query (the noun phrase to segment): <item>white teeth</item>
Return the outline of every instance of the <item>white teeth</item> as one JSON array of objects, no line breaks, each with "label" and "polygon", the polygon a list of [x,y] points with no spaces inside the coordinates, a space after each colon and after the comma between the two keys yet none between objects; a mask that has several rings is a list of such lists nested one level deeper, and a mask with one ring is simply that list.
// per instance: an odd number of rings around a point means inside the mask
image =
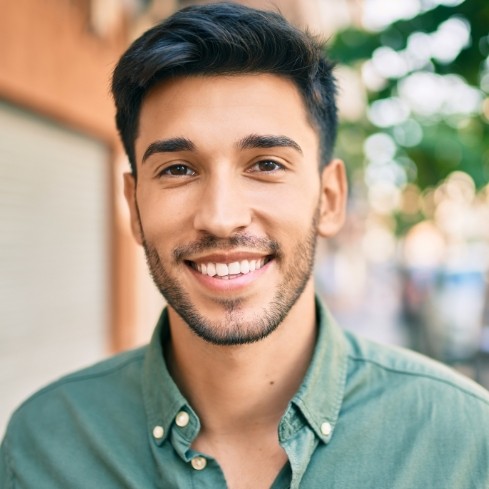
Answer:
[{"label": "white teeth", "polygon": [[231,276],[249,273],[258,270],[264,266],[265,262],[265,258],[257,260],[243,260],[239,262],[233,262],[228,264],[224,263],[211,263],[213,262],[195,264],[195,268],[202,274],[212,277],[217,275],[221,278],[227,279]]},{"label": "white teeth", "polygon": [[229,275],[235,275],[241,273],[241,267],[239,262],[233,262],[228,265],[229,273]]},{"label": "white teeth", "polygon": [[216,271],[218,276],[222,277],[228,275],[229,275],[228,265],[226,264],[220,263],[216,263]]},{"label": "white teeth", "polygon": [[245,274],[249,273],[250,269],[249,262],[246,260],[244,260],[240,262],[240,269],[241,273]]}]

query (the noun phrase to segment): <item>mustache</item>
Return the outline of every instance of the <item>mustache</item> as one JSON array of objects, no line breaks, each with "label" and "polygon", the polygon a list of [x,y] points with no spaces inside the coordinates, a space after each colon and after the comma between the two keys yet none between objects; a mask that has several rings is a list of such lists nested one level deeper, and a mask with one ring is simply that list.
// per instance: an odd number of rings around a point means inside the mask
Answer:
[{"label": "mustache", "polygon": [[244,248],[248,250],[258,251],[266,254],[273,255],[279,259],[281,255],[279,242],[268,238],[258,237],[246,234],[238,234],[225,238],[218,238],[212,235],[207,235],[195,241],[188,244],[176,247],[173,251],[173,257],[177,262],[184,261],[186,257],[196,254],[200,254],[204,252],[219,250],[226,251],[230,251],[236,248]]}]

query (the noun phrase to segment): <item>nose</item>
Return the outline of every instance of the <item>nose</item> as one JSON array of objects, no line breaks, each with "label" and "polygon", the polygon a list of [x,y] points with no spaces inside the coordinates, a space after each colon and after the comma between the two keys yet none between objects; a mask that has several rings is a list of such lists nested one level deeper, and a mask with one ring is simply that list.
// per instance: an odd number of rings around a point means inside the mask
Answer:
[{"label": "nose", "polygon": [[203,187],[199,204],[194,219],[194,226],[196,230],[210,234],[220,238],[226,238],[245,228],[251,223],[252,215],[247,196],[242,183],[239,182],[239,176],[233,176],[226,173],[210,177],[204,182],[202,182]]}]

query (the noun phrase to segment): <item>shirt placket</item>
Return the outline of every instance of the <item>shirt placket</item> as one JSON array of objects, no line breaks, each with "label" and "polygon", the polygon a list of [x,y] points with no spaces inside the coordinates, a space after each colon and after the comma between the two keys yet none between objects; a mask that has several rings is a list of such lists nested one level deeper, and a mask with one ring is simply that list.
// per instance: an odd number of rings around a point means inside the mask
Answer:
[{"label": "shirt placket", "polygon": [[185,464],[185,470],[192,482],[192,486],[196,488],[208,489],[224,489],[227,487],[223,472],[216,460],[203,453],[193,450],[191,445],[200,431],[200,422],[197,416],[188,405],[176,414],[172,427],[169,441],[178,455]]},{"label": "shirt placket", "polygon": [[299,489],[301,481],[319,441],[314,431],[309,427],[307,423],[302,417],[295,406],[290,405],[279,425],[279,441],[288,456],[291,472],[290,489]]}]

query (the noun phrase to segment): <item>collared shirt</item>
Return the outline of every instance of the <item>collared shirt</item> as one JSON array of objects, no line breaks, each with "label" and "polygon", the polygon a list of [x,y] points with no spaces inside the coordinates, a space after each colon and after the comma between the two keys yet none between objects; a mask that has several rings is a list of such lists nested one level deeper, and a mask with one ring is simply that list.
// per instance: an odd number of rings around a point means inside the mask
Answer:
[{"label": "collared shirt", "polygon": [[[489,489],[489,392],[436,363],[410,352],[377,345],[342,331],[318,303],[318,339],[310,366],[300,388],[289,404],[278,428],[279,440],[290,461],[277,476],[272,489],[340,489],[450,489]],[[162,346],[168,334],[168,315],[164,311],[149,346],[125,353],[64,378],[40,391],[23,404],[13,416],[1,447],[0,462],[0,488],[5,489],[82,489],[226,488],[226,482],[218,461],[192,449],[192,443],[200,431],[200,419],[172,380],[166,368]]]}]

